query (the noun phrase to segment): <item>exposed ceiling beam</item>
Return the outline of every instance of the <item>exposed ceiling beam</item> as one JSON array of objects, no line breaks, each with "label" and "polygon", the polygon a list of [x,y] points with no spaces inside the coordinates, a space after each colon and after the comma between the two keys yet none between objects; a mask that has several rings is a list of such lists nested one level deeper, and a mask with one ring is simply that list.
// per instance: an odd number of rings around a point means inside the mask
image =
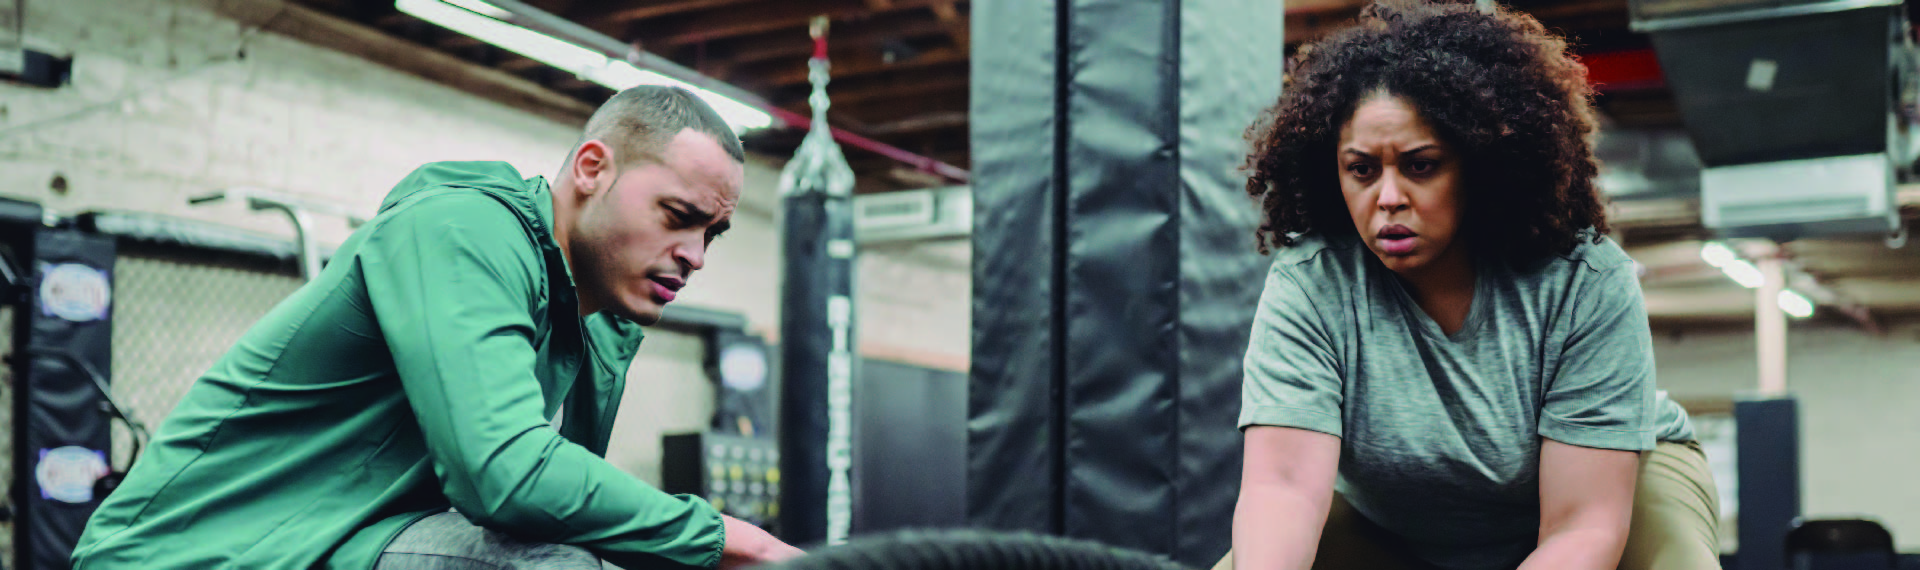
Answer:
[{"label": "exposed ceiling beam", "polygon": [[[1609,221],[1616,226],[1636,230],[1654,227],[1679,225],[1696,226],[1700,225],[1700,212],[1698,199],[1660,199],[1656,200],[1615,200],[1609,206]],[[1920,213],[1920,183],[1900,185],[1896,190],[1895,200],[1904,214],[1910,217]]]},{"label": "exposed ceiling beam", "polygon": [[[912,38],[945,33],[947,29],[938,22],[922,18],[883,17],[863,22],[851,22],[834,26],[829,37],[830,45],[835,49],[858,46],[872,46],[891,40]],[[812,46],[805,33],[797,30],[738,38],[731,43],[740,46],[724,56],[727,60],[740,64],[787,58],[806,58],[812,53]]]},{"label": "exposed ceiling beam", "polygon": [[953,0],[946,0],[933,3],[930,7],[935,15],[937,20],[947,27],[950,36],[955,45],[963,52],[970,50],[970,23],[968,19],[960,14]]},{"label": "exposed ceiling beam", "polygon": [[511,55],[494,66],[498,69],[512,73],[516,73],[538,68],[546,65],[545,63],[518,55]]},{"label": "exposed ceiling beam", "polygon": [[[1700,255],[1702,242],[1689,240],[1633,247],[1628,250],[1631,257],[1643,266],[1642,284],[1647,294],[1650,314],[1656,317],[1675,318],[1706,315],[1711,316],[1733,307],[1754,308],[1754,291],[1736,286],[1722,271],[1707,264]],[[1789,258],[1787,265],[1788,288],[1798,292],[1829,313],[1845,316],[1871,335],[1884,331],[1868,304],[1847,289],[1806,270],[1806,261],[1815,258],[1804,253],[1799,246],[1828,240],[1792,242],[1778,249]],[[1696,297],[1708,290],[1722,297],[1745,297],[1744,301],[1715,300],[1711,306]],[[1770,243],[1763,248],[1745,248],[1759,244],[1735,241],[1732,245],[1750,252],[1775,251]],[[1915,290],[1903,300],[1911,304],[1920,304],[1920,290]],[[1656,303],[1654,299],[1660,299],[1667,304]],[[1683,303],[1675,298],[1690,300]]]},{"label": "exposed ceiling beam", "polygon": [[934,112],[954,112],[969,113],[970,93],[963,90],[955,91],[902,101],[874,102],[860,106],[859,113],[869,124],[879,124],[906,119]]},{"label": "exposed ceiling beam", "polygon": [[1786,286],[1806,297],[1818,307],[1824,307],[1847,317],[1869,334],[1876,335],[1883,334],[1883,329],[1868,307],[1862,304],[1852,297],[1827,285],[1809,274],[1796,263],[1790,263]]},{"label": "exposed ceiling beam", "polygon": [[[1313,41],[1351,25],[1359,12],[1368,2],[1364,0],[1288,0],[1285,12],[1285,41],[1290,44]],[[1523,10],[1552,28],[1569,29],[1585,29],[1601,23],[1605,27],[1613,27],[1613,19],[1620,19],[1620,27],[1624,27],[1627,8],[1627,0],[1579,0],[1572,2],[1549,5],[1534,9]]]},{"label": "exposed ceiling beam", "polygon": [[443,35],[433,42],[442,49],[455,50],[470,48],[488,44],[481,40],[463,34],[451,33]]},{"label": "exposed ceiling beam", "polygon": [[1289,17],[1299,15],[1353,9],[1357,9],[1367,4],[1369,0],[1286,0],[1285,5],[1285,15]]},{"label": "exposed ceiling beam", "polygon": [[[819,2],[776,2],[747,14],[725,11],[694,14],[655,25],[640,26],[647,31],[628,35],[639,37],[648,50],[658,52],[680,46],[779,30],[805,28],[814,17],[825,15],[837,21],[868,17],[873,13],[862,0],[832,0]],[[891,5],[894,10],[924,7],[943,0],[894,0]]]},{"label": "exposed ceiling beam", "polygon": [[598,84],[575,76],[569,76],[552,82],[551,87],[557,90],[572,92],[583,91],[591,88],[602,87]]},{"label": "exposed ceiling beam", "polygon": [[1524,10],[1541,21],[1567,19],[1585,17],[1602,14],[1617,13],[1625,14],[1629,9],[1629,4],[1627,0],[1576,0],[1576,1],[1553,4]]},{"label": "exposed ceiling beam", "polygon": [[1359,10],[1359,5],[1329,4],[1327,8],[1308,11],[1289,8],[1284,19],[1284,41],[1293,44],[1316,41],[1335,31],[1351,26]]},{"label": "exposed ceiling beam", "polygon": [[920,132],[967,125],[970,121],[967,112],[939,111],[873,125],[867,131],[876,136],[882,136]]},{"label": "exposed ceiling beam", "polygon": [[545,117],[571,124],[582,124],[593,109],[592,105],[546,88],[508,72],[479,65],[358,23],[350,22],[286,0],[227,0],[216,4],[219,13],[246,25],[359,57]]},{"label": "exposed ceiling beam", "polygon": [[573,15],[576,21],[582,21],[585,25],[596,27],[618,26],[632,21],[747,3],[756,0],[640,0],[603,7],[590,13],[578,13]]},{"label": "exposed ceiling beam", "polygon": [[950,79],[946,79],[895,85],[883,85],[833,94],[832,99],[837,104],[851,104],[876,100],[910,97],[953,90],[966,90],[969,84],[965,77]]},{"label": "exposed ceiling beam", "polygon": [[[866,50],[856,59],[851,58],[831,60],[831,75],[834,80],[838,80],[880,73],[909,70],[950,63],[968,62],[969,54],[965,51],[949,48],[943,48],[926,52],[908,59],[889,62],[882,54]],[[773,88],[809,83],[808,71],[804,62],[791,62],[798,65],[788,65],[791,69],[777,73],[759,74],[763,79],[756,83]]]}]

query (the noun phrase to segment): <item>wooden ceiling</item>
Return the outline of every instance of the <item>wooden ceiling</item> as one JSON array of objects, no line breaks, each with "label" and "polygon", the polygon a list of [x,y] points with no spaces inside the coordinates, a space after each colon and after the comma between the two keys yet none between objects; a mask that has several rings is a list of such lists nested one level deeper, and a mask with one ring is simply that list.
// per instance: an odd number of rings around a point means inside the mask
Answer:
[{"label": "wooden ceiling", "polygon": [[[828,16],[833,106],[829,119],[838,128],[964,169],[969,167],[967,125],[970,32],[968,0],[526,0],[528,4],[755,94],[784,109],[810,116],[807,61],[813,50],[807,27],[815,16]],[[396,11],[391,0],[294,0],[298,3],[376,28],[392,36],[530,81],[592,107],[613,94],[609,89]],[[851,148],[846,152],[866,192],[951,183],[872,152]],[[790,155],[804,132],[786,129],[752,132],[746,141],[750,149],[772,156]]]},{"label": "wooden ceiling", "polygon": [[[832,124],[853,133],[964,169],[968,167],[969,0],[526,0],[529,4],[761,96],[787,110],[807,115],[808,22],[820,15],[831,17]],[[1616,203],[1616,223],[1630,252],[1650,269],[1645,284],[1650,312],[1658,326],[1751,326],[1754,295],[1699,261],[1699,244],[1712,235],[1700,226],[1697,200]],[[1683,125],[1646,36],[1628,31],[1628,0],[1511,0],[1506,4],[1527,12],[1569,38],[1592,72],[1606,128],[1677,129]],[[1859,324],[1920,316],[1920,244],[1892,250],[1879,238],[1800,240],[1784,248],[1795,264],[1843,300],[1844,305],[1824,306],[1816,320]],[[480,68],[479,73],[518,77],[525,89],[544,90],[574,109],[590,109],[612,94],[608,89],[395,11],[392,0],[291,0],[363,25],[438,56],[453,56]],[[1285,4],[1288,51],[1349,24],[1366,0],[1288,0]],[[869,151],[847,148],[863,193],[951,183]],[[746,140],[752,149],[770,156],[790,155],[803,133],[791,129],[758,131]],[[1908,220],[1920,217],[1920,188],[1902,191]]]}]

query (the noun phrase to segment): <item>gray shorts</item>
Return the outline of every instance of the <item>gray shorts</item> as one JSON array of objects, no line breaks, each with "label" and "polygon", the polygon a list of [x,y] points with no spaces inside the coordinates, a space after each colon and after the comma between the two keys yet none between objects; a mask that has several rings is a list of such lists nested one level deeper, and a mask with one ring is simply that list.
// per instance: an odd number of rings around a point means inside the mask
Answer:
[{"label": "gray shorts", "polygon": [[[579,546],[524,542],[502,533],[476,526],[455,511],[429,516],[408,526],[391,542],[375,564],[374,570],[603,570],[603,562],[595,555]],[[605,564],[604,569],[618,569]]]}]

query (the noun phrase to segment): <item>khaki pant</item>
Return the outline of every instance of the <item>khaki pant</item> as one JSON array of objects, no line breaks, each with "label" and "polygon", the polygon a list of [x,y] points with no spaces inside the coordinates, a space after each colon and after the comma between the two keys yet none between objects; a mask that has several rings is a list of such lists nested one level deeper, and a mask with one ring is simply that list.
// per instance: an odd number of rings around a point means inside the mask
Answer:
[{"label": "khaki pant", "polygon": [[[1698,443],[1660,442],[1654,451],[1642,455],[1628,540],[1618,569],[1623,570],[1719,570],[1718,547],[1718,496],[1706,458]],[[1399,539],[1362,517],[1342,498],[1335,495],[1312,568],[1318,570],[1426,570],[1432,567],[1415,559]],[[1214,570],[1233,570],[1232,552],[1215,565]]]}]

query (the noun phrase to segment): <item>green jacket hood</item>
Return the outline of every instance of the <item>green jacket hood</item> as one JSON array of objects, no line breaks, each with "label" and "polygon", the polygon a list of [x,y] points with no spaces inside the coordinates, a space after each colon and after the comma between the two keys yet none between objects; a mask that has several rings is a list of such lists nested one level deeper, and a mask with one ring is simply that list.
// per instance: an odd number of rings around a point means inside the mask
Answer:
[{"label": "green jacket hood", "polygon": [[486,192],[500,198],[507,198],[516,203],[530,202],[536,192],[528,190],[530,186],[544,188],[546,183],[542,179],[537,186],[531,184],[510,164],[498,161],[431,162],[416,169],[405,178],[383,199],[380,210],[384,212],[413,195],[438,187],[463,187]]}]

